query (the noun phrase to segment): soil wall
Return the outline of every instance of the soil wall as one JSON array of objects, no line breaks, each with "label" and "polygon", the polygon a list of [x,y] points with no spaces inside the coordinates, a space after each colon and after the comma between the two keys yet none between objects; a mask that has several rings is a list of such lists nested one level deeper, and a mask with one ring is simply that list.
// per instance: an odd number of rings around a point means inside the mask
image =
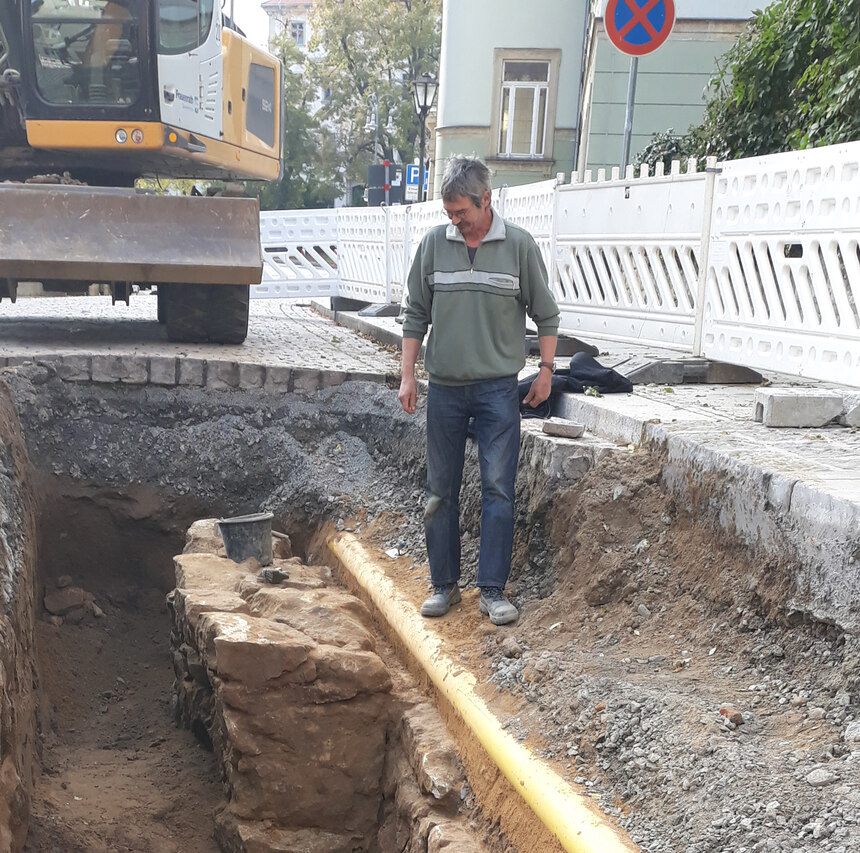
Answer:
[{"label": "soil wall", "polygon": [[36,549],[36,525],[34,501],[31,491],[30,467],[15,406],[6,385],[0,382],[0,849],[14,852],[22,849],[27,833],[36,749],[37,676],[35,665],[34,620]]}]

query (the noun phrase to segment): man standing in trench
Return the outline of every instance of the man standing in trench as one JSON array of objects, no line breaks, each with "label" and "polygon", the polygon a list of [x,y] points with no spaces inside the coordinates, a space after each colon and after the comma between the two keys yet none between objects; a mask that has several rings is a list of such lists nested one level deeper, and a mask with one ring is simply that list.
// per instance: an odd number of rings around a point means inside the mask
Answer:
[{"label": "man standing in trench", "polygon": [[448,160],[441,186],[443,204],[451,224],[434,227],[423,239],[410,270],[403,328],[401,384],[398,396],[405,413],[414,414],[417,401],[415,365],[424,336],[430,326],[425,363],[430,378],[427,399],[427,498],[424,521],[433,592],[420,607],[423,617],[440,617],[461,600],[459,587],[460,569],[459,501],[469,420],[474,418],[482,485],[481,535],[477,583],[481,590],[479,608],[496,626],[515,622],[519,613],[503,594],[510,571],[513,538],[515,481],[518,463],[520,428],[518,373],[525,365],[525,314],[537,325],[541,360],[538,374],[523,402],[535,407],[550,397],[559,313],[538,248],[528,232],[502,219],[492,208],[489,169],[478,159],[456,156]]}]

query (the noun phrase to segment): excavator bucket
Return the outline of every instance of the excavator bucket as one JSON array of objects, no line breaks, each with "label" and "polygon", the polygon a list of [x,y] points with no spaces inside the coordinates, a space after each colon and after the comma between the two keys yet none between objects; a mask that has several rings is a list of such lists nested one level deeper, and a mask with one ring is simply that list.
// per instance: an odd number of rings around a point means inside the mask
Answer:
[{"label": "excavator bucket", "polygon": [[250,198],[166,196],[125,189],[10,183],[0,185],[0,278],[23,281],[68,280],[96,283],[119,281],[139,283],[236,284],[246,285],[260,283],[262,272],[258,200]]}]

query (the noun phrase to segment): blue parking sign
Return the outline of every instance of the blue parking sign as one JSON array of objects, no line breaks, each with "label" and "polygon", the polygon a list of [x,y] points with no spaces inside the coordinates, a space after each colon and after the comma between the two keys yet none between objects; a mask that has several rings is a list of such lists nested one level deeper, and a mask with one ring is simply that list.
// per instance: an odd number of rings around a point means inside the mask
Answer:
[{"label": "blue parking sign", "polygon": [[[406,182],[407,186],[411,186],[418,187],[419,179],[420,166],[417,164],[411,164],[406,166]],[[429,178],[428,177],[429,170],[425,168],[424,177],[424,191],[427,192]]]}]

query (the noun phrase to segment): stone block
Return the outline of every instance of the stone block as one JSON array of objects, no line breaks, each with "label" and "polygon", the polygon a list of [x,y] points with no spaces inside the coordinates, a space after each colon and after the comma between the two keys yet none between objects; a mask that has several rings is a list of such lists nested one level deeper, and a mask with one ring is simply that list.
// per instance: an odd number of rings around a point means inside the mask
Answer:
[{"label": "stone block", "polygon": [[845,413],[840,422],[847,426],[855,428],[860,426],[860,395],[856,394],[846,394],[843,400]]},{"label": "stone block", "polygon": [[198,520],[191,525],[186,532],[186,539],[183,553],[206,553],[225,557],[222,538],[216,526],[217,519],[211,518]]},{"label": "stone block", "polygon": [[236,593],[222,590],[186,590],[179,588],[175,591],[173,598],[176,624],[184,640],[191,643],[195,641],[197,627],[201,616],[205,613],[217,612],[222,613],[242,613],[247,614],[249,609],[244,599]]},{"label": "stone block", "polygon": [[207,371],[206,382],[206,387],[211,390],[222,391],[237,390],[240,386],[240,365],[235,362],[209,362]]},{"label": "stone block", "polygon": [[379,697],[354,703],[297,707],[284,702],[282,716],[265,718],[266,728],[260,728],[259,714],[247,715],[225,707],[224,720],[230,743],[230,759],[226,768],[231,789],[231,810],[245,819],[277,819],[282,826],[316,826],[330,830],[342,830],[344,826],[364,829],[369,837],[377,819],[387,720]]},{"label": "stone block", "polygon": [[265,367],[258,364],[239,364],[239,388],[244,390],[263,389],[265,381]]},{"label": "stone block", "polygon": [[175,582],[177,587],[186,589],[234,591],[238,582],[247,574],[238,564],[225,557],[204,553],[188,553],[174,557]]},{"label": "stone block", "polygon": [[464,771],[454,744],[437,711],[429,705],[421,704],[403,713],[401,728],[401,742],[421,791],[451,810],[456,810],[460,803],[460,793],[466,783]]},{"label": "stone block", "polygon": [[[295,637],[295,643],[301,643],[300,636],[310,647],[301,669],[286,670],[266,682],[266,693],[261,693],[259,686],[242,683],[242,676],[223,684],[220,695],[225,705],[257,715],[271,714],[276,721],[294,705],[318,705],[343,702],[363,696],[388,693],[392,686],[390,674],[378,655],[370,651],[315,644],[311,638],[284,625],[283,645],[289,637]],[[269,620],[244,619],[244,623],[235,626],[228,622],[226,613],[224,630],[234,630],[237,635],[246,630],[246,638],[259,636],[260,626],[250,626],[248,622],[265,622]],[[212,652],[203,652],[201,641],[209,641],[214,629],[203,622],[210,617],[204,616],[198,624],[198,648],[208,660]],[[233,659],[246,650],[240,649],[230,659],[227,666],[232,666]],[[209,632],[203,637],[200,630]]]},{"label": "stone block", "polygon": [[89,356],[73,355],[65,355],[60,357],[56,363],[57,376],[65,381],[90,381],[92,374],[91,358]]},{"label": "stone block", "polygon": [[546,434],[560,437],[573,439],[581,437],[585,431],[585,427],[581,424],[570,421],[554,418],[550,418],[543,421],[542,430]]},{"label": "stone block", "polygon": [[276,394],[290,392],[293,372],[292,368],[280,366],[270,366],[266,368],[264,386],[265,392]]},{"label": "stone block", "polygon": [[309,369],[302,368],[294,370],[293,383],[293,391],[297,393],[304,394],[313,393],[320,389],[321,377],[320,371]]},{"label": "stone block", "polygon": [[178,372],[177,381],[179,386],[200,387],[205,385],[207,366],[207,361],[199,359],[178,359]]},{"label": "stone block", "polygon": [[177,358],[152,357],[150,360],[150,381],[152,384],[165,386],[176,386],[178,381]]},{"label": "stone block", "polygon": [[125,384],[145,385],[149,380],[149,358],[142,356],[122,356],[122,374],[120,377],[120,381]]},{"label": "stone block", "polygon": [[252,617],[239,613],[210,612],[201,614],[197,622],[196,646],[209,670],[225,680],[240,683],[251,689],[256,689],[286,673],[294,671],[306,661],[315,644],[309,637],[285,625],[268,620]]},{"label": "stone block", "polygon": [[754,420],[770,427],[818,428],[824,426],[840,416],[843,411],[843,397],[838,392],[824,390],[763,388],[756,390],[754,402]]},{"label": "stone block", "polygon": [[279,827],[273,821],[246,821],[238,818],[226,808],[215,817],[215,836],[220,849],[226,853],[294,853],[298,851],[305,853],[354,853],[365,850],[367,846],[360,836],[347,832],[331,832],[314,828],[302,828],[292,829]]},{"label": "stone block", "polygon": [[427,841],[427,853],[441,853],[441,851],[448,851],[448,853],[479,853],[483,849],[475,838],[467,832],[461,823],[449,821],[444,823],[440,823],[433,827],[428,834]]},{"label": "stone block", "polygon": [[84,591],[77,587],[73,587],[69,586],[61,589],[48,589],[44,598],[44,608],[50,613],[57,615],[65,615],[78,608],[83,608],[84,602]]},{"label": "stone block", "polygon": [[127,384],[146,384],[148,380],[148,359],[141,356],[126,356],[94,355],[92,359],[92,381],[100,383],[110,383],[121,382]]},{"label": "stone block", "polygon": [[371,618],[366,606],[356,597],[342,591],[331,589],[306,589],[263,587],[248,600],[251,614],[283,623],[304,633],[319,643],[341,647],[349,645],[356,648],[372,651],[375,646],[370,628]]},{"label": "stone block", "polygon": [[347,373],[342,371],[326,370],[320,371],[320,388],[327,388],[341,386],[347,379]]}]

